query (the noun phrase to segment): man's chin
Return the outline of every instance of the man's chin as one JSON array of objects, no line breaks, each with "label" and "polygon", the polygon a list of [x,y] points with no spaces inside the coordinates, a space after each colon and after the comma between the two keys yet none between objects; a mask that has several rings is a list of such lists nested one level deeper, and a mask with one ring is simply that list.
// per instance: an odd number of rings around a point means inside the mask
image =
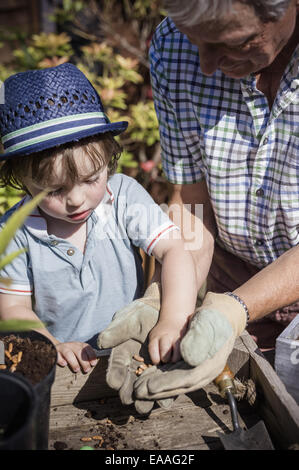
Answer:
[{"label": "man's chin", "polygon": [[222,73],[226,76],[230,78],[236,79],[240,79],[245,77],[249,75],[249,74],[253,72],[253,70],[248,67],[249,68],[234,67],[236,68],[228,69],[220,69]]},{"label": "man's chin", "polygon": [[244,78],[250,74],[255,73],[257,68],[255,65],[248,61],[244,61],[246,62],[241,62],[238,64],[233,65],[230,67],[220,67],[221,72],[225,75],[231,78],[238,79]]}]

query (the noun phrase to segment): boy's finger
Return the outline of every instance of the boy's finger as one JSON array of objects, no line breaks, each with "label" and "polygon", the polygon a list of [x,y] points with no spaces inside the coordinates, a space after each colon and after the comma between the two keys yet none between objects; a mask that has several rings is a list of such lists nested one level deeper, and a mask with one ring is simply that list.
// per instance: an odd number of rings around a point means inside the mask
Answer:
[{"label": "boy's finger", "polygon": [[82,351],[78,358],[78,361],[81,368],[85,373],[90,371],[91,367],[91,365],[90,363],[87,355],[85,351],[84,355]]},{"label": "boy's finger", "polygon": [[164,363],[170,362],[172,353],[172,345],[167,338],[162,337],[160,341],[160,353],[161,361]]},{"label": "boy's finger", "polygon": [[80,363],[77,358],[73,351],[69,350],[63,354],[64,359],[66,360],[69,366],[74,373],[75,371],[75,373],[80,371]]},{"label": "boy's finger", "polygon": [[148,347],[149,354],[152,362],[152,364],[156,365],[160,363],[160,356],[159,343],[158,339],[153,339],[155,340],[150,341]]},{"label": "boy's finger", "polygon": [[59,351],[57,351],[57,364],[62,367],[65,367],[67,364],[67,362],[63,357]]}]

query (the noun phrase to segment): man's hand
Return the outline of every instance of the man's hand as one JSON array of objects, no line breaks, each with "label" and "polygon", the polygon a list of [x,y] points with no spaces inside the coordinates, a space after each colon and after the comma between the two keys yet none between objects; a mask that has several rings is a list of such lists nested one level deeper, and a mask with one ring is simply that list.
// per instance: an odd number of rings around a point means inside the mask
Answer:
[{"label": "man's hand", "polygon": [[203,387],[214,380],[223,369],[232,350],[236,339],[242,332],[246,325],[246,313],[244,308],[236,299],[224,294],[207,293],[202,305],[194,314],[187,332],[181,343],[181,353],[184,360],[172,365],[167,364],[162,366],[154,367],[145,370],[135,383],[134,388],[137,399],[152,400],[175,396],[193,391]]}]

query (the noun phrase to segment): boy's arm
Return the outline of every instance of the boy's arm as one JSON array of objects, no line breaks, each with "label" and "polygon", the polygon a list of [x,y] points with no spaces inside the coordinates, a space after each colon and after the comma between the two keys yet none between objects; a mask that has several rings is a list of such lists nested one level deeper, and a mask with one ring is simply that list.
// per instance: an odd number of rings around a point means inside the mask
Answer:
[{"label": "boy's arm", "polygon": [[[78,372],[82,368],[84,372],[88,372],[90,370],[90,366],[96,365],[96,357],[93,348],[85,343],[76,342],[62,343],[58,340],[44,327],[40,328],[35,328],[35,330],[50,339],[57,349],[58,355],[57,361],[58,365],[63,366],[69,365],[74,372]],[[32,305],[31,296],[25,296],[9,294],[0,294],[0,319],[5,320],[15,319],[36,321],[39,322],[41,321],[32,309]]]},{"label": "boy's arm", "polygon": [[185,332],[188,322],[189,317],[194,313],[197,296],[196,270],[192,256],[189,251],[185,249],[184,242],[181,238],[175,239],[181,236],[176,231],[170,233],[167,239],[160,239],[154,248],[152,253],[162,266],[161,272],[162,298],[159,319],[157,325],[150,334],[149,351],[153,363],[157,365],[160,361],[167,362],[171,359],[174,363],[180,359],[179,344],[181,338]]},{"label": "boy's arm", "polygon": [[[0,294],[0,319],[5,320],[9,320],[14,319],[35,321],[40,322],[40,320],[37,316],[32,309],[32,305],[31,296],[7,294]],[[52,341],[55,346],[60,342],[54,338],[45,327],[36,329],[40,333],[47,337]]]}]

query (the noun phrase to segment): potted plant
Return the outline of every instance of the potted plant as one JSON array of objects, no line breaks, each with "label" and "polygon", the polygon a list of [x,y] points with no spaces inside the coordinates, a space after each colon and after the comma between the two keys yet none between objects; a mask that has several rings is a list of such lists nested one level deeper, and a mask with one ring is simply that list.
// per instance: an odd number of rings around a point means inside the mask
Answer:
[{"label": "potted plant", "polygon": [[[45,326],[40,322],[36,322],[16,320],[0,320],[0,339],[4,342],[5,358],[5,364],[0,365],[0,449],[10,449],[25,448],[46,450],[48,446],[49,414],[51,386],[54,382],[57,359],[56,348],[48,338],[34,330]],[[0,234],[0,269],[10,262],[24,250],[20,250],[5,256],[3,254],[17,229],[21,226],[25,219],[44,196],[43,192],[14,212]]]}]

